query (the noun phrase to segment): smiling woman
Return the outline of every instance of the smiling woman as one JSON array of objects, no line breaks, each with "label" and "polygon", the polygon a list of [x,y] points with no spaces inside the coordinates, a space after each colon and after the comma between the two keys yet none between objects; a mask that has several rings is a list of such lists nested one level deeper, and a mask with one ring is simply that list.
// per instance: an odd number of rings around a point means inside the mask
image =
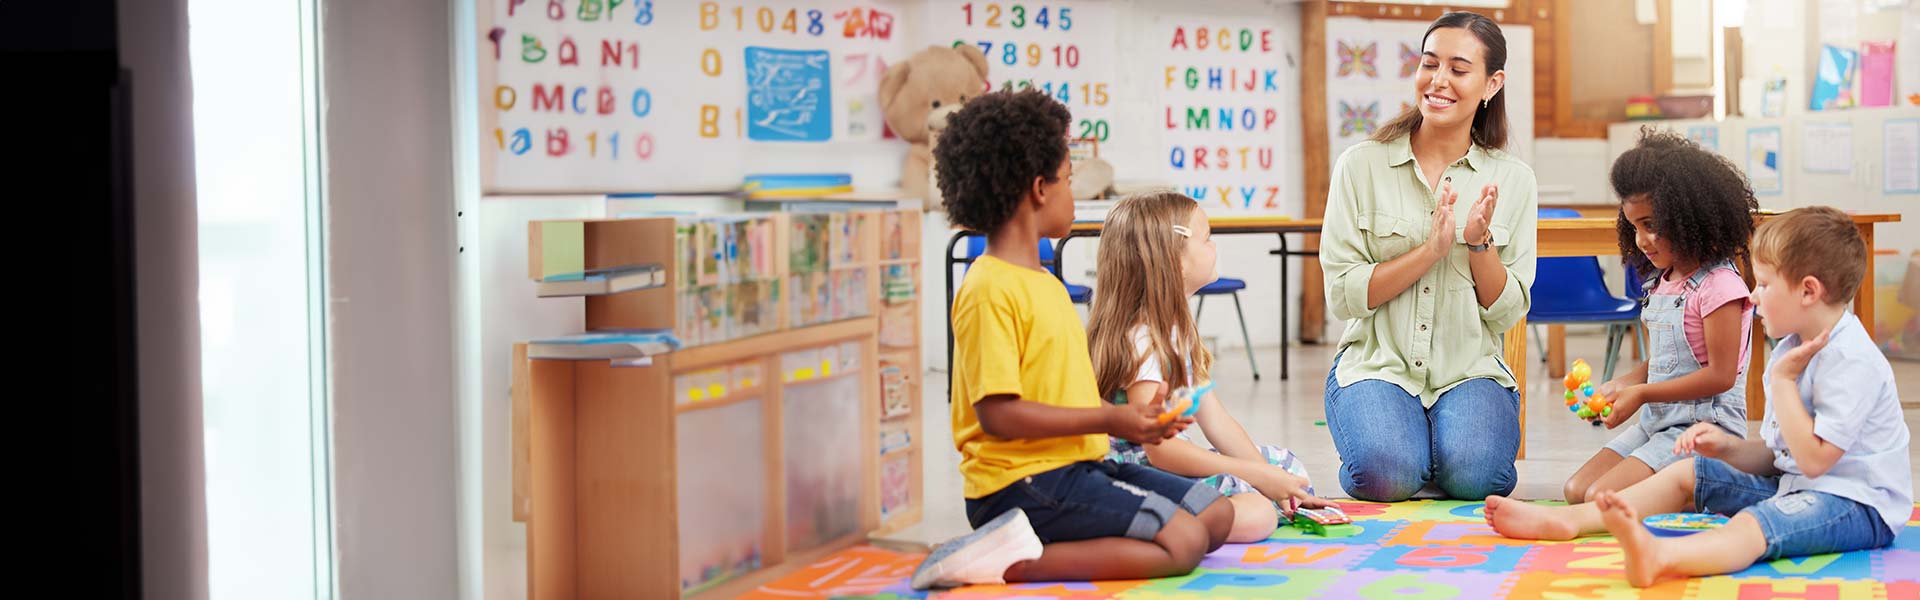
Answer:
[{"label": "smiling woman", "polygon": [[[1536,184],[1531,168],[1507,154],[1506,39],[1494,21],[1473,13],[1453,12],[1436,19],[1423,38],[1413,107],[1380,128],[1371,139],[1347,150],[1333,167],[1320,260],[1327,280],[1327,304],[1348,325],[1328,380],[1325,402],[1329,429],[1342,460],[1340,483],[1353,498],[1381,501],[1403,501],[1433,483],[1447,496],[1469,500],[1510,493],[1516,480],[1514,463],[1520,442],[1517,387],[1509,366],[1502,361],[1501,333],[1517,323],[1528,311],[1535,259]],[[1460,190],[1467,190],[1471,202],[1458,204]]]}]

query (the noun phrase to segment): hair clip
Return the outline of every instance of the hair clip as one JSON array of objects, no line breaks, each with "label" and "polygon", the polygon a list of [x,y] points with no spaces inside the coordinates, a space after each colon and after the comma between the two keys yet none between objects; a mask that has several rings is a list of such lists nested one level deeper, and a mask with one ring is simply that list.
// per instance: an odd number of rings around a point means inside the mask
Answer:
[{"label": "hair clip", "polygon": [[1191,238],[1192,232],[1188,227],[1181,225],[1174,225],[1172,228],[1175,233],[1184,237]]}]

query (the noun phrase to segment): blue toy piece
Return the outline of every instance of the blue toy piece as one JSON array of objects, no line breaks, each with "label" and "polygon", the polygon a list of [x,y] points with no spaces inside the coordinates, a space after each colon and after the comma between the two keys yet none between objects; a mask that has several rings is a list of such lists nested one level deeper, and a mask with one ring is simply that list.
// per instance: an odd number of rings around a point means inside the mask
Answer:
[{"label": "blue toy piece", "polygon": [[1656,536],[1669,537],[1680,537],[1725,526],[1729,521],[1728,517],[1705,513],[1667,513],[1644,517],[1643,525]]}]

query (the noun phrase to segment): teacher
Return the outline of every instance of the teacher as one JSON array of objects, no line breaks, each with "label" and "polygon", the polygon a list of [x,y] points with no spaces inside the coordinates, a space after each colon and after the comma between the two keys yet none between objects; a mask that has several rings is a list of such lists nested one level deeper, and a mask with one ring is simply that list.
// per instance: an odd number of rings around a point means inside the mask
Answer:
[{"label": "teacher", "polygon": [[1449,498],[1474,499],[1511,493],[1516,481],[1515,461],[1521,437],[1517,382],[1502,359],[1503,333],[1526,315],[1535,268],[1536,182],[1530,167],[1504,152],[1509,130],[1503,92],[1507,43],[1496,22],[1475,13],[1451,12],[1438,18],[1425,33],[1416,85],[1417,107],[1398,116],[1339,158],[1332,173],[1320,257],[1326,280],[1327,306],[1347,326],[1327,381],[1324,412],[1341,460],[1340,484],[1354,499],[1400,502],[1432,483]]}]

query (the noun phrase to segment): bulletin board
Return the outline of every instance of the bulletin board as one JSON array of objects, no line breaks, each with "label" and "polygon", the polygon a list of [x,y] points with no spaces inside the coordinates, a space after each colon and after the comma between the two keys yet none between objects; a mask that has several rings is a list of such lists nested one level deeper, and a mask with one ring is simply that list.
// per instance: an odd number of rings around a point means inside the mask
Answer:
[{"label": "bulletin board", "polygon": [[770,167],[833,167],[826,157],[874,157],[896,161],[904,146],[884,139],[877,84],[887,64],[904,58],[913,48],[902,16],[905,2],[832,0],[681,1],[627,0],[482,0],[477,25],[481,168],[486,193],[648,192],[715,191],[738,187],[744,175]]}]

